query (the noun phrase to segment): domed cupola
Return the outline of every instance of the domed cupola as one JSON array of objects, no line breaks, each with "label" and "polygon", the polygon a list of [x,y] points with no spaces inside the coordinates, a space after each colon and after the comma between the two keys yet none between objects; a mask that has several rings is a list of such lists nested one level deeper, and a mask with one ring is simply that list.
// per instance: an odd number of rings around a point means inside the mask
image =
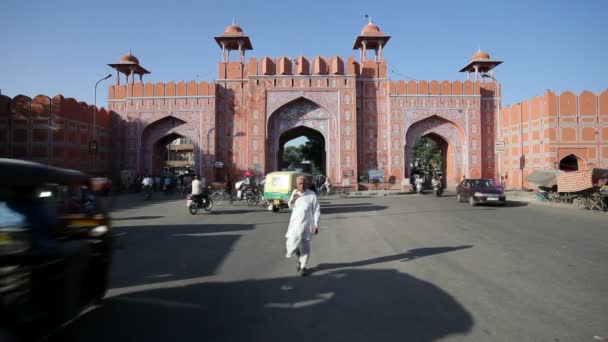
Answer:
[{"label": "domed cupola", "polygon": [[368,24],[363,27],[360,35],[356,39],[353,46],[353,50],[360,49],[360,61],[363,62],[366,58],[366,54],[367,50],[373,50],[377,53],[375,58],[376,62],[382,62],[382,50],[390,38],[390,36],[384,34],[378,26],[372,22],[371,18],[369,18]]},{"label": "domed cupola", "polygon": [[[475,81],[479,80],[479,76],[493,78],[493,69],[497,66],[503,62],[501,61],[491,59],[489,54],[478,49],[478,51],[472,55],[468,64],[463,67],[460,72],[467,72],[467,80],[471,79],[470,78],[470,73],[473,72],[475,73]],[[490,73],[488,76],[488,72]]]},{"label": "domed cupola", "polygon": [[234,22],[231,25],[227,26],[222,34],[214,37],[214,38],[218,44],[222,49],[222,62],[229,62],[229,55],[230,51],[235,50],[239,50],[239,58],[240,62],[244,62],[245,52],[247,50],[253,50],[249,37],[245,35],[243,29]]},{"label": "domed cupola", "polygon": [[141,66],[138,58],[136,57],[129,51],[128,53],[121,56],[118,63],[112,63],[107,65],[115,69],[117,73],[116,84],[120,84],[120,73],[125,74],[126,78],[126,83],[135,83],[135,74],[140,75],[140,82],[143,82],[143,74],[149,74],[150,72]]}]

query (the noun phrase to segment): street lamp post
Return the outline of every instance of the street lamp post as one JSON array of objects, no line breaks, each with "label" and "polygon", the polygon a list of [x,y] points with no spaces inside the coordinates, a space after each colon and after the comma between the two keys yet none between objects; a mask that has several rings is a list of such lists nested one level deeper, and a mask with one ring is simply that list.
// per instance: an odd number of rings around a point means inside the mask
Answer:
[{"label": "street lamp post", "polygon": [[100,82],[109,78],[113,75],[110,74],[108,74],[102,78],[95,83],[94,92],[94,115],[93,130],[94,130],[93,134],[93,138],[96,144],[97,135],[96,122],[96,113],[97,109],[96,100],[96,95],[97,87]]},{"label": "street lamp post", "polygon": [[98,84],[102,81],[111,77],[111,74],[108,74],[102,78],[95,83],[94,92],[94,96],[93,119],[93,139],[89,141],[89,152],[94,154],[92,161],[92,171],[96,171],[95,170],[97,166],[96,164],[98,147],[97,138],[96,116],[97,116],[96,93]]}]

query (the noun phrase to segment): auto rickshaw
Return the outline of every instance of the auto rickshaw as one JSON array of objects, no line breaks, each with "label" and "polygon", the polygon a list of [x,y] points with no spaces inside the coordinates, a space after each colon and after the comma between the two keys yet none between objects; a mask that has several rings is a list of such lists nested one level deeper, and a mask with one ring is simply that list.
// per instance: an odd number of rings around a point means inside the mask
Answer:
[{"label": "auto rickshaw", "polygon": [[308,179],[308,183],[312,184],[312,174],[293,171],[279,171],[277,172],[272,172],[266,175],[264,187],[264,196],[272,205],[272,211],[276,213],[280,211],[283,208],[288,208],[288,202],[292,192],[296,187],[296,181],[299,176],[304,176]]},{"label": "auto rickshaw", "polygon": [[107,289],[113,252],[117,244],[109,216],[93,190],[90,177],[82,172],[54,167],[22,160],[0,159],[0,285],[0,336],[12,336],[19,340],[35,340],[75,317],[84,309],[102,299]]}]

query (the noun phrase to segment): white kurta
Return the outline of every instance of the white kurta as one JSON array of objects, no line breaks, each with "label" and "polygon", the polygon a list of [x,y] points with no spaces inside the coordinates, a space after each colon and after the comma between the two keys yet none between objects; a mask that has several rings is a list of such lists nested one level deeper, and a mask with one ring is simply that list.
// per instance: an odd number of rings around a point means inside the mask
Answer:
[{"label": "white kurta", "polygon": [[[291,194],[288,204],[292,211],[287,232],[285,236],[287,239],[286,243],[287,257],[290,257],[294,251],[300,247],[301,240],[311,241],[314,231],[314,227],[319,227],[320,213],[320,206],[317,200],[316,194],[310,190],[306,190],[303,194],[296,189]],[[300,196],[292,205],[291,202],[296,193]]]}]

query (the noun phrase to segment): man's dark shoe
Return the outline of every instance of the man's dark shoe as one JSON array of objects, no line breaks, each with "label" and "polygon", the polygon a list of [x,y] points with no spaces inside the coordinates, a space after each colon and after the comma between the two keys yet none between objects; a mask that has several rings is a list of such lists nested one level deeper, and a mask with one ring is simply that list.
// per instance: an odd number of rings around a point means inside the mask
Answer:
[{"label": "man's dark shoe", "polygon": [[305,268],[301,268],[300,273],[301,276],[307,276],[309,275],[309,271],[308,269],[304,267]]}]

